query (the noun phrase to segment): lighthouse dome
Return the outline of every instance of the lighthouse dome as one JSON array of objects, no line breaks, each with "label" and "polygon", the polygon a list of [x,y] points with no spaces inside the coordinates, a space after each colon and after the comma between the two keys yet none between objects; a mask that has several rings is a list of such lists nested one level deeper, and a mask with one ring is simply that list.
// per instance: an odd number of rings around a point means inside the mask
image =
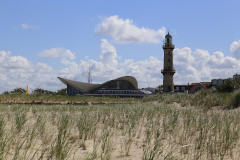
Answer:
[{"label": "lighthouse dome", "polygon": [[164,37],[167,38],[172,38],[172,37],[169,33],[168,31],[168,34]]}]

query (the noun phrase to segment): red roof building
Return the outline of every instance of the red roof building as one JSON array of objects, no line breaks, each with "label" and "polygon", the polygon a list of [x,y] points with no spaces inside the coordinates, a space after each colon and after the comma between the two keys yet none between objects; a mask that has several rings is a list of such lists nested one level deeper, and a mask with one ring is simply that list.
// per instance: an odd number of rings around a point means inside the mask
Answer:
[{"label": "red roof building", "polygon": [[189,92],[187,93],[191,94],[195,93],[200,90],[209,90],[207,89],[211,88],[211,82],[202,82],[198,83],[193,83],[189,85]]}]

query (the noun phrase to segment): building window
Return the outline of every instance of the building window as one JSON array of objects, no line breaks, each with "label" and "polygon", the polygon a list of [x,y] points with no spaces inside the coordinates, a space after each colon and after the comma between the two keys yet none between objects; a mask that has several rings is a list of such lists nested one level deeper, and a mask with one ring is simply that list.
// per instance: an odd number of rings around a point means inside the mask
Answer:
[{"label": "building window", "polygon": [[170,65],[168,68],[170,69]]},{"label": "building window", "polygon": [[115,91],[113,91],[113,94],[115,94]]},{"label": "building window", "polygon": [[217,81],[213,81],[212,84],[215,85],[217,84]]},{"label": "building window", "polygon": [[197,86],[196,91],[201,90],[201,86]]},{"label": "building window", "polygon": [[112,91],[109,92],[112,94]]},{"label": "building window", "polygon": [[181,87],[181,90],[185,90],[185,87]]},{"label": "building window", "polygon": [[114,81],[108,82],[109,83],[103,85],[102,87],[101,85],[101,89],[123,89],[128,90],[130,89],[131,90],[136,88],[128,81],[124,80],[116,80],[118,81]]},{"label": "building window", "polygon": [[170,86],[168,86],[168,89],[170,89]]},{"label": "building window", "polygon": [[168,54],[170,55],[170,50]]},{"label": "building window", "polygon": [[179,87],[176,87],[177,92],[179,89]]},{"label": "building window", "polygon": [[168,59],[168,62],[170,62],[170,59]]},{"label": "building window", "polygon": [[221,79],[219,82],[218,80],[218,84],[222,84],[222,83]]}]

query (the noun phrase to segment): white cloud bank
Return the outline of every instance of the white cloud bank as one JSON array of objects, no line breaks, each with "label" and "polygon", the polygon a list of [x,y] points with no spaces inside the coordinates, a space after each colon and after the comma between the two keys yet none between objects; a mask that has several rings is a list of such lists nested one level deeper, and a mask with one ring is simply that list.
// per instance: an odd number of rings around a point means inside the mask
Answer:
[{"label": "white cloud bank", "polygon": [[230,49],[233,55],[233,57],[237,58],[235,59],[240,59],[240,39],[237,43],[237,41],[235,41],[231,44]]},{"label": "white cloud bank", "polygon": [[95,28],[95,33],[98,35],[107,35],[112,37],[115,43],[129,43],[140,42],[155,43],[159,43],[159,38],[164,38],[166,31],[167,30],[163,27],[157,31],[155,30],[142,27],[140,28],[133,24],[133,20],[126,19],[126,20],[117,17],[119,16],[117,15],[113,16],[111,16],[104,19],[104,21]]},{"label": "white cloud bank", "polygon": [[56,80],[51,77],[50,78],[48,73],[50,73],[53,71],[52,67],[51,67],[44,63],[37,63],[36,65],[32,64],[32,62],[21,56],[11,56],[11,52],[0,51],[0,93],[1,93],[7,90],[9,91],[17,87],[25,87],[28,85],[37,87],[40,84],[46,88],[50,86],[50,85]]},{"label": "white cloud bank", "polygon": [[177,70],[176,76],[174,76],[175,80],[175,84],[178,83],[183,83],[192,82],[209,81],[214,78],[225,78],[232,77],[234,73],[239,73],[240,65],[240,61],[235,58],[226,56],[221,52],[215,51],[212,56],[206,50],[196,49],[192,55],[192,53],[191,49],[187,47],[179,49],[178,48],[174,50],[174,65]]},{"label": "white cloud bank", "polygon": [[[75,61],[75,54],[70,51],[63,48],[54,48],[47,50],[45,50],[38,55],[52,58],[61,57],[61,63],[65,64],[65,68],[60,68],[56,70],[44,63],[39,62],[36,64],[32,64],[32,62],[21,56],[11,56],[11,52],[0,51],[0,93],[6,90],[10,91],[12,89],[16,87],[23,87],[30,86],[30,88],[34,88],[40,85],[40,87],[51,90],[56,90],[66,86],[57,79],[57,76],[78,81],[87,82],[87,76],[90,62],[90,66],[93,83],[100,83],[123,76],[132,76],[136,78],[140,87],[145,87],[149,85],[155,87],[162,84],[162,77],[161,70],[163,66],[163,61],[151,56],[148,59],[140,61],[135,61],[132,59],[126,59],[120,63],[116,48],[110,43],[106,39],[102,39],[101,48],[101,53],[99,56],[99,61],[91,59]],[[221,52],[216,51],[212,55],[206,50],[197,49],[193,52],[190,48],[186,47],[184,48],[176,48],[174,51],[174,65],[177,71],[174,77],[174,84],[185,84],[193,82],[209,81],[214,78],[225,78],[232,77],[233,74],[240,72],[240,60],[232,57],[226,56]],[[231,50],[232,44],[230,49],[233,53],[239,48]]]},{"label": "white cloud bank", "polygon": [[57,57],[68,58],[72,60],[76,58],[75,55],[75,53],[73,53],[69,50],[62,48],[56,47],[58,48],[53,48],[45,50],[37,54],[42,57],[56,58]]},{"label": "white cloud bank", "polygon": [[100,59],[104,64],[112,66],[117,66],[118,62],[117,59],[118,57],[116,52],[116,48],[105,39],[102,39],[101,48],[102,49]]}]

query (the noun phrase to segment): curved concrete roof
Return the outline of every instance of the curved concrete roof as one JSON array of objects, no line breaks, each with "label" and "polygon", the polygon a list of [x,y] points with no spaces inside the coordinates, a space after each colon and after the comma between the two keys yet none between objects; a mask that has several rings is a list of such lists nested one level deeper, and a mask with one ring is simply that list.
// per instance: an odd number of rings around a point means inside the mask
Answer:
[{"label": "curved concrete roof", "polygon": [[124,80],[128,81],[133,85],[135,89],[138,89],[138,85],[137,81],[134,77],[130,76],[126,76],[122,77],[112,80],[106,82],[102,84],[96,84],[80,82],[66,79],[60,77],[56,77],[66,85],[68,84],[85,93],[88,93],[102,86],[103,85],[112,81],[119,80]]}]

